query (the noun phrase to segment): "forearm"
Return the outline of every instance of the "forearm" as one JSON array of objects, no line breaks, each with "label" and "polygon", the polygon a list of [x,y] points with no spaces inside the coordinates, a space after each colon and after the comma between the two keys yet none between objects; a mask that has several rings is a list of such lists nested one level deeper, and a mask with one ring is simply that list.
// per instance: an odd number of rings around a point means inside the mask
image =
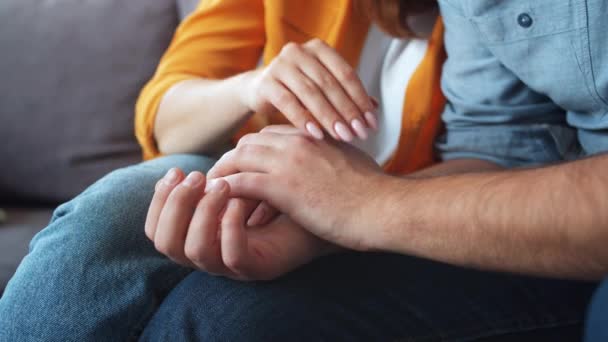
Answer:
[{"label": "forearm", "polygon": [[405,178],[415,179],[436,177],[452,175],[465,173],[497,171],[504,169],[501,166],[487,161],[475,159],[457,159],[443,162],[440,163],[405,176]]},{"label": "forearm", "polygon": [[238,92],[243,90],[244,84],[249,76],[247,72],[224,80],[215,80],[197,79],[180,82],[171,88],[164,96],[159,107],[156,119],[154,131],[159,149],[163,154],[188,153],[201,153],[210,155],[215,153],[228,142],[231,137],[252,113],[247,106],[243,104]]},{"label": "forearm", "polygon": [[393,178],[385,181],[386,195],[377,207],[386,211],[376,217],[388,218],[378,225],[377,249],[419,256],[453,264],[484,269],[560,277],[595,279],[608,273],[608,210],[608,173],[600,171],[608,169],[608,155],[539,169],[474,173],[412,180]]}]

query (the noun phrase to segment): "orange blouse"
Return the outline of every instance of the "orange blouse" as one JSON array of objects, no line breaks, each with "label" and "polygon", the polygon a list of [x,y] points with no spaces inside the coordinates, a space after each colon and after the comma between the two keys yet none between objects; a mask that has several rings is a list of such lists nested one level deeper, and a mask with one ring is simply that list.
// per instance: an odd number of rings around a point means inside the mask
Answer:
[{"label": "orange blouse", "polygon": [[[357,10],[351,0],[206,0],[201,2],[196,11],[179,26],[169,48],[161,60],[155,75],[143,89],[137,102],[135,129],[138,140],[142,147],[145,160],[160,156],[154,137],[154,125],[157,110],[163,96],[172,86],[181,81],[194,78],[222,79],[256,68],[261,55],[265,64],[269,63],[287,42],[303,43],[315,37],[322,39],[337,50],[354,68],[357,64],[370,24],[364,15]],[[387,172],[403,174],[428,166],[434,162],[433,143],[441,127],[440,114],[446,102],[440,90],[441,69],[446,57],[443,45],[443,24],[439,19],[430,39],[426,55],[408,84],[403,111],[402,128],[398,147],[393,157],[384,167]],[[245,134],[258,131],[267,125],[289,123],[282,114],[255,113],[234,137],[234,142]]]}]

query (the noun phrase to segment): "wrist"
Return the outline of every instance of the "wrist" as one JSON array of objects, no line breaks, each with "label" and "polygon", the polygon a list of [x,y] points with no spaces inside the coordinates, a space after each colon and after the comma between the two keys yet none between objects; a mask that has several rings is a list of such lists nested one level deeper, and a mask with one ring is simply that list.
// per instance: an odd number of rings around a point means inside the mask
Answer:
[{"label": "wrist", "polygon": [[256,70],[247,71],[240,74],[234,77],[233,78],[234,83],[230,85],[232,90],[235,92],[235,97],[239,103],[241,105],[245,108],[247,113],[255,111],[253,103],[254,96],[256,89],[255,80],[258,73],[263,69],[254,69]]},{"label": "wrist", "polygon": [[382,176],[377,178],[370,187],[373,191],[366,206],[366,210],[363,210],[364,216],[362,228],[365,229],[365,247],[367,251],[396,252],[395,246],[399,237],[394,230],[398,229],[402,231],[408,229],[410,223],[403,220],[404,217],[410,217],[402,213],[412,211],[409,205],[409,194],[414,186],[415,180],[392,176],[384,173]]}]

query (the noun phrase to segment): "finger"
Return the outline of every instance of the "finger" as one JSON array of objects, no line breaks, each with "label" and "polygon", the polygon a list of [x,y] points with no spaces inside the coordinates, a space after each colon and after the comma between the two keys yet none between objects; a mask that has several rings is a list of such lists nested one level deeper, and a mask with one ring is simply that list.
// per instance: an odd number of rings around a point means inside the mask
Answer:
[{"label": "finger", "polygon": [[[377,131],[379,127],[378,123],[377,114],[373,114],[373,113],[367,112],[364,116],[365,116],[367,122],[370,127]],[[375,113],[377,113],[379,108],[379,101],[374,97],[370,98],[374,107]]]},{"label": "finger", "polygon": [[[224,154],[208,173],[210,180],[209,184],[213,183],[214,179],[228,175],[244,171],[268,173],[279,166],[283,155],[279,149],[266,145],[253,143],[249,144],[243,143],[236,148]],[[269,138],[268,140],[279,140],[277,139]],[[258,140],[263,142],[266,140],[260,139]]]},{"label": "finger", "polygon": [[184,173],[179,169],[172,167],[162,179],[157,182],[154,195],[149,207],[145,225],[145,231],[146,235],[150,240],[154,241],[159,217],[168,197],[173,189],[184,179]]},{"label": "finger", "polygon": [[289,213],[288,203],[284,197],[285,189],[283,185],[275,179],[272,175],[260,173],[245,172],[240,173],[227,176],[221,178],[229,184],[231,197],[245,198],[254,199],[267,202],[271,206],[283,213]]},{"label": "finger", "polygon": [[[267,83],[263,90],[263,96],[295,126],[303,132],[307,132],[311,134],[315,134],[318,139],[319,136],[317,130],[320,131],[318,124],[310,112],[305,108],[296,95],[293,94],[284,84],[277,80],[276,81]],[[276,73],[278,74],[287,73],[281,69]]]},{"label": "finger", "polygon": [[335,50],[319,39],[314,39],[304,45],[309,52],[317,56],[319,60],[334,76],[342,86],[348,95],[358,107],[361,113],[366,113],[375,114],[375,109],[372,102],[356,72]]},{"label": "finger", "polygon": [[157,250],[176,262],[185,265],[189,263],[184,253],[184,246],[188,228],[197,204],[203,195],[205,187],[205,176],[201,173],[196,171],[189,174],[184,181],[171,192],[163,209],[160,216],[154,242]]},{"label": "finger", "polygon": [[278,215],[278,211],[266,202],[260,202],[248,219],[247,224],[249,226],[254,226],[265,225],[271,222]]},{"label": "finger", "polygon": [[272,133],[281,134],[298,135],[302,134],[301,130],[298,129],[290,125],[270,125],[272,126],[267,126],[263,128],[260,132],[261,133]]},{"label": "finger", "polygon": [[249,257],[248,256],[248,247],[247,238],[245,230],[245,222],[247,215],[247,209],[245,201],[241,199],[233,198],[229,200],[225,213],[221,222],[221,249],[222,259],[225,265],[233,272],[248,278],[247,274]]},{"label": "finger", "polygon": [[[288,89],[294,93],[299,100],[328,133],[334,137],[348,142],[353,140],[353,136],[341,116],[327,99],[322,91],[315,82],[306,75],[295,65],[291,65],[288,72],[284,72],[279,75],[281,81]],[[313,59],[307,55],[298,57],[301,59]]]},{"label": "finger", "polygon": [[212,274],[221,274],[225,275],[228,271],[221,258],[220,242],[218,238],[218,234],[220,230],[220,222],[221,215],[229,199],[229,187],[227,182],[219,179],[212,188],[211,186],[205,195],[198,203],[194,214],[189,226],[184,248],[185,255],[190,262],[195,265],[197,269],[205,271]]},{"label": "finger", "polygon": [[[307,51],[305,54],[309,57],[298,61],[297,66],[302,72],[316,84],[330,104],[336,110],[343,120],[360,139],[368,139],[367,125],[365,125],[364,112],[360,111],[356,103],[348,95],[340,83],[326,67],[313,55]],[[339,123],[337,121],[334,125]],[[334,130],[337,128],[334,126]]]}]

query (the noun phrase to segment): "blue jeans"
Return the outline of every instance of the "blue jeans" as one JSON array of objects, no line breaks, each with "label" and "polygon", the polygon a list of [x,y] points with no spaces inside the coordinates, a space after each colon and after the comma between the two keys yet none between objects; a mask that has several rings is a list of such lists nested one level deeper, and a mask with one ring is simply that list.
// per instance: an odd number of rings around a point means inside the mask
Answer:
[{"label": "blue jeans", "polygon": [[601,342],[608,341],[608,277],[600,286],[595,294],[590,308],[586,326],[586,342]]},{"label": "blue jeans", "polygon": [[23,261],[0,301],[0,341],[117,341],[138,339],[147,340],[299,340],[373,340],[380,339],[461,340],[534,331],[559,332],[561,328],[571,328],[578,332],[585,308],[592,292],[592,284],[540,279],[468,270],[400,255],[347,253],[321,259],[274,281],[245,283],[212,276],[178,266],[157,252],[145,236],[143,226],[155,183],[171,167],[177,166],[186,170],[208,170],[213,163],[210,159],[194,156],[171,156],[116,171],[99,181],[75,199],[57,209],[49,226],[33,238],[29,254]]}]

